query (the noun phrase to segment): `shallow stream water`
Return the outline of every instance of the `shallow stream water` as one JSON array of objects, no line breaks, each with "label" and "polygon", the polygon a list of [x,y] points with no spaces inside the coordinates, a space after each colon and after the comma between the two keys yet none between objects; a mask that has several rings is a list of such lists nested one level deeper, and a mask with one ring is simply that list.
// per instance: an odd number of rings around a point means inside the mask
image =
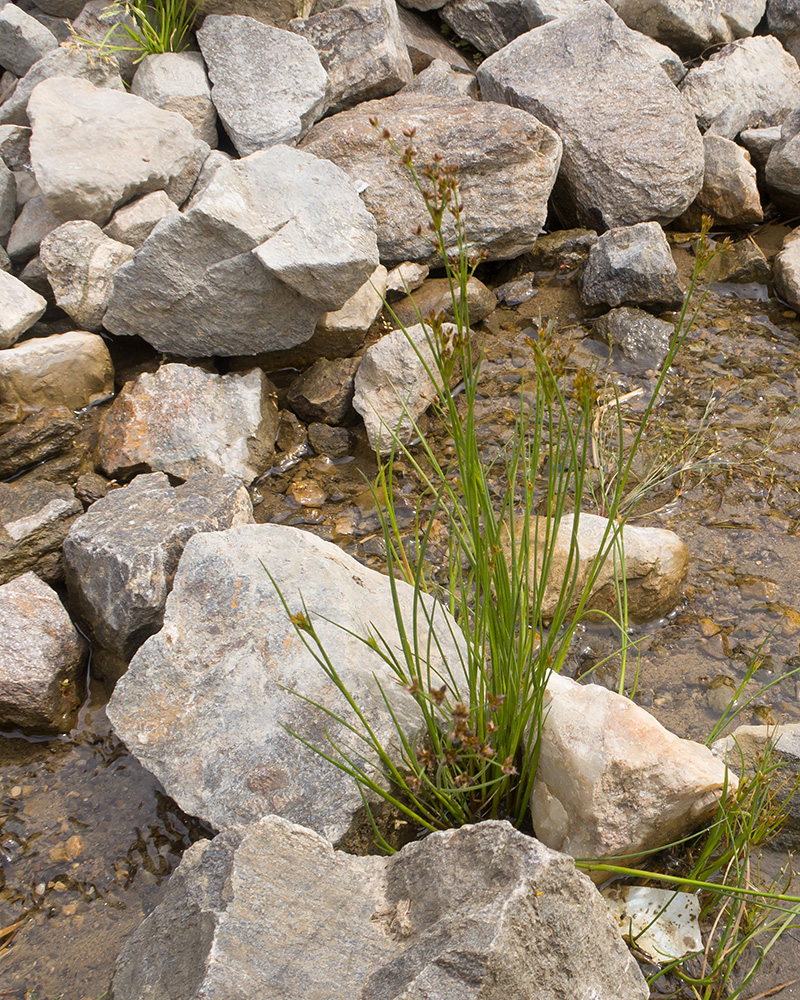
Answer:
[{"label": "shallow stream water", "polygon": [[[692,563],[684,602],[666,619],[631,630],[640,654],[629,660],[625,684],[639,702],[677,734],[703,740],[728,705],[754,657],[761,663],[743,697],[800,666],[800,319],[761,286],[716,286],[711,289],[666,384],[650,440],[672,442],[675,470],[642,510],[639,523],[672,527],[688,542]],[[0,740],[0,1000],[98,1000],[108,988],[116,956],[125,939],[161,898],[166,880],[188,844],[212,832],[182,813],[112,734],[103,710],[105,692],[91,685],[74,732],[56,740],[36,740],[6,733]],[[371,565],[382,565],[382,541],[367,478],[375,471],[363,434],[356,429],[355,457],[336,461],[301,453],[253,488],[257,520],[297,524],[332,540]],[[483,394],[479,433],[487,443],[504,437],[533,368],[524,333],[538,313],[559,317],[559,336],[573,344],[573,366],[598,366],[622,394],[639,385],[652,388],[653,376],[627,376],[616,363],[609,365],[606,348],[586,337],[575,286],[568,275],[539,275],[539,294],[516,310],[498,309],[485,325]],[[800,673],[758,695],[736,722],[756,724],[800,721]],[[577,676],[594,669],[595,681],[617,686],[618,659],[598,667],[616,641],[598,625],[580,634],[567,670]],[[800,975],[800,943],[791,936],[764,969],[765,988]],[[397,488],[413,521],[416,482],[400,474]],[[632,400],[624,415],[633,428],[641,401]],[[692,266],[688,253],[676,250],[684,276]],[[797,985],[781,993],[788,1000],[800,997]],[[693,471],[679,471],[691,459],[703,461]]]}]

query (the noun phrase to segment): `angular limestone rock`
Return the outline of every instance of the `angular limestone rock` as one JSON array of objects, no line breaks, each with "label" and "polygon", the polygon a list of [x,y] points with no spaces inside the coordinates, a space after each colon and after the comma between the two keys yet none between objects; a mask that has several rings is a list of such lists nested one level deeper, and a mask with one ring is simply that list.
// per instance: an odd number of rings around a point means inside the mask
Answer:
[{"label": "angular limestone rock", "polygon": [[628,307],[620,307],[612,310],[597,320],[594,330],[595,337],[608,343],[619,351],[626,364],[625,371],[643,374],[649,370],[658,370],[665,359],[675,332],[674,325],[659,319],[642,310]]},{"label": "angular limestone rock", "polygon": [[763,221],[763,211],[757,184],[756,170],[752,163],[748,152],[731,140],[718,135],[705,134],[704,139],[705,165],[704,182],[695,202],[689,211],[690,217],[700,223],[703,214],[711,216],[717,225],[747,225]]},{"label": "angular limestone rock", "polygon": [[217,144],[216,110],[211,98],[211,89],[202,55],[196,52],[167,52],[146,56],[139,65],[131,86],[131,92],[164,110],[180,114],[190,122],[196,137],[214,148]]},{"label": "angular limestone rock", "polygon": [[766,164],[765,177],[769,194],[778,207],[787,214],[794,215],[800,210],[800,109],[787,117],[780,131],[780,137],[770,150]]},{"label": "angular limestone rock", "polygon": [[112,394],[114,385],[114,369],[108,350],[102,338],[92,333],[80,331],[71,332],[26,340],[5,351],[0,351],[0,402],[17,403],[28,408],[64,405],[75,411]]},{"label": "angular limestone rock", "polygon": [[593,1000],[646,1000],[648,990],[644,978],[623,943],[599,893],[569,860],[498,821],[433,834],[390,858],[358,857],[336,852],[313,832],[272,817],[247,827],[195,845],[186,852],[162,902],[129,939],[118,961],[113,983],[114,1000],[139,1000],[148,995],[197,1000],[207,997],[313,1000],[418,1000],[485,1000],[589,998]]},{"label": "angular limestone rock", "polygon": [[0,349],[9,347],[42,316],[46,308],[46,300],[32,290],[20,280],[4,270],[0,270]]},{"label": "angular limestone rock", "polygon": [[784,241],[782,249],[775,258],[773,270],[776,289],[779,296],[793,308],[800,310],[800,227],[790,233]]},{"label": "angular limestone rock", "polygon": [[766,0],[610,0],[610,5],[629,26],[650,36],[684,54],[697,55],[710,46],[733,41],[739,38],[751,35],[765,13]]},{"label": "angular limestone rock", "polygon": [[553,197],[556,211],[565,227],[579,225],[598,230],[652,220],[667,222],[682,213],[694,198],[702,183],[703,155],[701,138],[690,110],[660,68],[642,50],[641,41],[602,0],[587,0],[574,12],[526,33],[483,62],[477,71],[483,99],[501,101],[524,108],[555,130],[564,144],[564,157]]},{"label": "angular limestone rock", "polygon": [[[357,637],[379,636],[394,650],[400,644],[388,578],[361,565],[336,546],[300,529],[261,523],[193,536],[185,547],[167,604],[162,630],[142,645],[118,684],[107,710],[115,729],[133,753],[160,781],[182,808],[221,829],[274,813],[314,829],[336,844],[348,830],[363,801],[354,782],[301,743],[287,728],[321,748],[327,747],[326,726],[333,740],[349,739],[344,728],[303,698],[325,705],[355,723],[355,716],[294,629],[288,615],[307,611],[333,663],[384,745],[397,754],[397,739],[378,685],[382,686],[407,734],[414,734],[421,724],[419,708],[381,659]],[[423,599],[453,671],[458,674],[460,660],[449,631],[458,634],[458,626],[427,596]],[[400,581],[397,592],[405,621],[410,622],[413,609],[412,589]],[[270,578],[270,573],[289,606],[287,613]],[[439,654],[433,654],[432,671],[442,670]],[[421,626],[419,643],[426,649],[425,628]]]},{"label": "angular limestone rock", "polygon": [[13,3],[7,2],[0,9],[0,64],[21,78],[49,50],[55,49],[58,45],[56,38],[46,27],[28,13]]},{"label": "angular limestone rock", "polygon": [[529,24],[524,0],[450,0],[441,8],[441,17],[454,31],[458,37],[465,38],[481,52],[488,55],[502,48],[514,39],[528,30]]},{"label": "angular limestone rock", "polygon": [[59,580],[64,576],[61,552],[62,545],[72,523],[83,510],[71,487],[44,481],[0,483],[0,584],[32,570],[40,577],[49,581]]},{"label": "angular limestone rock", "polygon": [[55,406],[29,413],[18,423],[13,424],[10,428],[0,430],[0,477],[10,476],[46,459],[64,452],[72,446],[72,442],[81,430],[81,425],[72,412],[64,406]]},{"label": "angular limestone rock", "polygon": [[[577,858],[600,858],[626,854],[623,864],[633,867],[640,852],[677,841],[714,814],[725,785],[726,767],[706,746],[676,737],[631,700],[596,684],[583,685],[562,676],[550,675],[544,698],[544,720],[537,773],[531,797],[532,820],[537,837],[549,846]],[[729,795],[738,786],[734,774],[727,775]],[[597,873],[601,882],[607,874]]]},{"label": "angular limestone rock", "polygon": [[604,305],[615,307],[625,304],[660,310],[681,308],[685,294],[680,283],[678,271],[663,231],[658,223],[650,222],[628,227],[614,228],[603,234],[590,249],[582,281],[581,295],[585,304],[591,306]]},{"label": "angular limestone rock", "polygon": [[261,370],[222,376],[182,364],[165,364],[154,374],[144,373],[123,388],[105,415],[101,425],[98,455],[101,466],[110,476],[145,469],[163,472],[186,479],[200,471],[235,476],[247,484],[270,468],[277,428],[277,408],[270,394],[270,386]]},{"label": "angular limestone rock", "polygon": [[178,207],[162,190],[145,196],[117,210],[102,231],[113,240],[129,245],[135,249],[139,249],[160,220],[168,215],[178,213]]}]

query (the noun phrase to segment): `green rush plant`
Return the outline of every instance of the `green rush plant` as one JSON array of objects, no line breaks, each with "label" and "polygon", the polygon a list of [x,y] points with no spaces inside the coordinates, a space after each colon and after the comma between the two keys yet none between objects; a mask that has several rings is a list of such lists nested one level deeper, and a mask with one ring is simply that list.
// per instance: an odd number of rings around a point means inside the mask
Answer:
[{"label": "green rush plant", "polygon": [[76,44],[95,48],[101,58],[112,58],[116,53],[128,51],[136,54],[134,62],[138,63],[148,55],[184,51],[188,46],[190,33],[197,13],[197,0],[114,0],[102,11],[101,19],[113,22],[103,38],[99,42],[75,35]]}]

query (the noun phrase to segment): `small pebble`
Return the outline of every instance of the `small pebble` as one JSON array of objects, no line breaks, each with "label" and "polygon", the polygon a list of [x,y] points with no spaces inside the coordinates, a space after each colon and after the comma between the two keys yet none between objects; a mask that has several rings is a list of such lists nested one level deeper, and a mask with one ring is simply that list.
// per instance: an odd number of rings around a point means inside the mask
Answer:
[{"label": "small pebble", "polygon": [[19,797],[22,793],[22,789],[20,785],[16,785],[11,788],[10,792],[11,798],[15,798]]}]

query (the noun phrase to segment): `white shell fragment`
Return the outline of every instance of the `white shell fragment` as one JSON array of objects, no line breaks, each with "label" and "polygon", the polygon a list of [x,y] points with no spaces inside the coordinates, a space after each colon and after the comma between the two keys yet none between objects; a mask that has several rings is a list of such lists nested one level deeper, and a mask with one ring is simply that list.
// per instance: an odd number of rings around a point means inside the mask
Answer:
[{"label": "white shell fragment", "polygon": [[657,962],[680,958],[704,949],[699,923],[700,904],[697,896],[689,893],[637,886],[614,886],[601,891],[610,911],[619,924],[623,935],[631,945]]}]

